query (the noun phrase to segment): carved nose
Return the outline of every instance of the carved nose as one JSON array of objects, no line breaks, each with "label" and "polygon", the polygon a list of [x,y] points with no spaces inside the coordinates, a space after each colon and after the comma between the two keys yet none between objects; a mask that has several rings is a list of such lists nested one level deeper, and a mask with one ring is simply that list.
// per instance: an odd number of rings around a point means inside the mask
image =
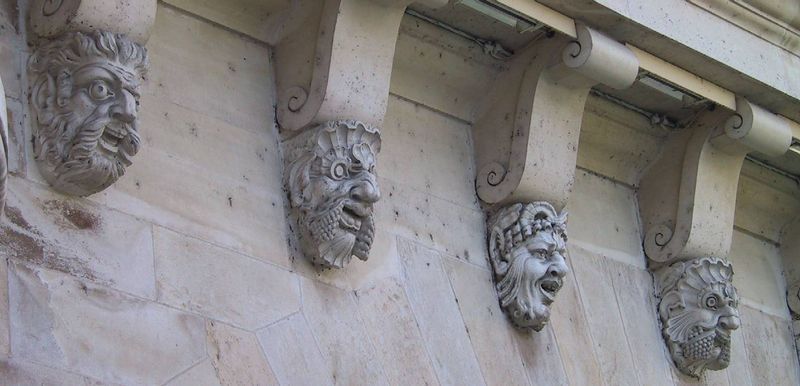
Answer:
[{"label": "carved nose", "polygon": [[117,120],[128,123],[133,123],[136,118],[136,98],[128,91],[123,89],[122,95],[111,109],[111,117]]},{"label": "carved nose", "polygon": [[548,268],[547,274],[553,277],[561,278],[565,277],[569,270],[561,254],[557,253],[553,255],[553,262]]},{"label": "carved nose", "polygon": [[735,316],[725,316],[720,318],[718,324],[721,328],[728,330],[735,330],[739,328],[740,324],[739,318]]},{"label": "carved nose", "polygon": [[377,202],[380,198],[380,191],[377,185],[377,182],[371,179],[367,180],[360,181],[351,189],[350,194],[351,199],[358,202],[371,203]]}]

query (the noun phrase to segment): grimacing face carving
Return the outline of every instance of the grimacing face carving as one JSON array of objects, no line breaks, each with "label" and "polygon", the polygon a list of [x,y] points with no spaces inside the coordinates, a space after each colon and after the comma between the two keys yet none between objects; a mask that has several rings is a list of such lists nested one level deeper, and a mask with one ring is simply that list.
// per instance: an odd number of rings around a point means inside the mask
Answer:
[{"label": "grimacing face carving", "polygon": [[139,89],[146,70],[147,56],[145,48],[121,35],[97,31],[93,33],[70,32],[39,47],[28,62],[31,81],[31,103],[36,119],[34,138],[34,153],[42,175],[57,191],[72,195],[85,196],[104,190],[123,175],[140,146],[137,124]]},{"label": "grimacing face carving", "polygon": [[289,141],[294,150],[288,167],[287,180],[291,203],[295,211],[300,231],[300,243],[304,253],[314,263],[326,267],[343,268],[354,256],[366,262],[374,236],[373,204],[379,200],[380,194],[375,169],[376,157],[381,148],[380,134],[378,130],[356,121],[331,121],[305,131]]},{"label": "grimacing face carving", "polygon": [[693,377],[699,377],[706,369],[715,370],[725,369],[730,362],[731,332],[740,326],[738,307],[739,297],[732,283],[733,269],[729,262],[716,258],[701,258],[684,262],[676,262],[669,266],[662,268],[655,273],[659,303],[658,309],[662,327],[662,332],[677,368],[682,372]]},{"label": "grimacing face carving", "polygon": [[495,274],[497,290],[501,305],[515,326],[540,331],[550,319],[550,307],[563,284],[563,280],[568,271],[565,259],[566,249],[566,211],[559,214],[549,203],[543,202],[520,203],[504,208],[493,217],[490,223],[489,256]]}]

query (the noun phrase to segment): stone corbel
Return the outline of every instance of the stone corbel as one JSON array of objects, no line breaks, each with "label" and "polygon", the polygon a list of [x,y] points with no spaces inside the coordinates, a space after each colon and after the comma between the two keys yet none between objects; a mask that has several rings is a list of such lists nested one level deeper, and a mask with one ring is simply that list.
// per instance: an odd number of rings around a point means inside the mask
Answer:
[{"label": "stone corbel", "polygon": [[[301,250],[311,262],[324,268],[342,268],[354,257],[365,261],[368,257],[374,232],[372,206],[380,198],[375,161],[380,150],[380,129],[386,112],[395,46],[402,17],[411,0],[325,0],[311,3],[305,21],[300,23],[279,42],[275,49],[277,96],[277,119],[284,141],[285,184],[289,193],[292,221],[296,224]],[[431,7],[444,6],[448,0],[416,0]]]},{"label": "stone corbel", "polygon": [[130,1],[126,0],[32,0],[29,12],[31,28],[40,39],[34,42],[37,46],[28,63],[31,109],[34,116],[34,155],[42,176],[55,190],[69,195],[84,196],[102,191],[122,176],[141,146],[138,128],[139,91],[147,69],[147,53],[144,47],[155,19],[157,4],[155,0]]},{"label": "stone corbel", "polygon": [[734,114],[720,110],[706,113],[697,119],[692,127],[670,138],[660,158],[642,178],[639,193],[640,208],[645,232],[644,248],[647,256],[655,265],[704,256],[728,257],[733,229],[736,196],[739,176],[745,156],[752,151],[768,156],[780,156],[788,150],[792,139],[791,129],[787,120],[752,104],[743,98],[737,98],[737,110]]},{"label": "stone corbel", "polygon": [[787,120],[750,103],[743,98],[737,98],[735,113],[720,108],[702,113],[690,127],[668,139],[661,156],[640,180],[639,201],[645,233],[644,248],[654,274],[662,333],[676,367],[683,373],[698,378],[707,370],[721,370],[728,366],[730,359],[730,338],[732,331],[739,327],[738,296],[732,284],[733,268],[727,259],[732,239],[736,196],[740,171],[746,155],[753,151],[768,156],[780,156],[788,150],[793,136]]},{"label": "stone corbel", "polygon": [[639,67],[638,59],[628,48],[606,36],[583,25],[576,25],[577,39],[572,41],[560,36],[536,41],[512,60],[509,71],[495,84],[473,129],[478,170],[476,184],[477,194],[495,213],[488,222],[489,254],[501,306],[513,324],[522,328],[540,330],[549,320],[549,309],[562,285],[568,270],[565,262],[567,237],[566,228],[567,213],[563,209],[568,199],[574,179],[579,135],[586,101],[591,87],[601,83],[617,89],[628,88],[637,78]]},{"label": "stone corbel", "polygon": [[636,56],[624,45],[583,25],[576,25],[578,39],[571,41],[561,36],[535,42],[515,58],[509,70],[490,93],[482,115],[474,126],[475,151],[478,168],[476,188],[479,197],[486,203],[493,204],[515,202],[548,201],[559,210],[566,204],[573,183],[580,129],[586,100],[591,87],[601,83],[617,89],[628,88],[637,78],[639,66]]}]

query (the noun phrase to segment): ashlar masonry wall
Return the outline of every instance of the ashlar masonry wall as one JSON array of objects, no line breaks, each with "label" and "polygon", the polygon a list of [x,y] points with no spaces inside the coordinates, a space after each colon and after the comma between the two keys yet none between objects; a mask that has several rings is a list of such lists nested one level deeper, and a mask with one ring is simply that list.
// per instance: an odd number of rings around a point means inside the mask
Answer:
[{"label": "ashlar masonry wall", "polygon": [[551,324],[538,334],[513,329],[499,307],[485,251],[485,218],[475,193],[470,124],[482,92],[503,67],[464,41],[407,18],[399,39],[378,170],[382,198],[376,205],[377,232],[370,259],[339,270],[318,271],[300,255],[287,224],[274,105],[274,76],[269,45],[183,9],[160,3],[153,34],[148,44],[151,66],[141,103],[142,149],[124,177],[107,191],[81,200],[53,193],[38,174],[31,152],[25,64],[30,51],[13,0],[0,1],[0,74],[5,84],[11,120],[11,176],[8,210],[0,225],[0,379],[2,384],[290,385],[361,384],[523,385],[527,384],[620,385],[632,384],[793,385],[800,383],[785,297],[779,244],[781,226],[800,210],[800,191],[756,167],[747,167],[741,181],[732,259],[741,296],[742,328],[734,334],[732,363],[727,371],[713,372],[699,382],[680,376],[669,360],[656,319],[652,279],[645,266],[635,190],[640,173],[655,158],[666,133],[650,127],[646,119],[600,99],[591,98],[582,129],[576,185],[569,205],[569,276],[552,309]]}]

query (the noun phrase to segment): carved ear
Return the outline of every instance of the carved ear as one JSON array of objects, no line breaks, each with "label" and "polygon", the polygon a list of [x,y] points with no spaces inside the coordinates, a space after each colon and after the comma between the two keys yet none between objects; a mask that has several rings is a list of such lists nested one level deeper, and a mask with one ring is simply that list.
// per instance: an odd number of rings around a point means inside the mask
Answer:
[{"label": "carved ear", "polygon": [[54,78],[49,74],[45,73],[40,75],[32,87],[30,99],[36,111],[40,122],[48,121],[52,118],[43,116],[43,115],[49,112],[54,105],[56,100],[56,83]]}]

